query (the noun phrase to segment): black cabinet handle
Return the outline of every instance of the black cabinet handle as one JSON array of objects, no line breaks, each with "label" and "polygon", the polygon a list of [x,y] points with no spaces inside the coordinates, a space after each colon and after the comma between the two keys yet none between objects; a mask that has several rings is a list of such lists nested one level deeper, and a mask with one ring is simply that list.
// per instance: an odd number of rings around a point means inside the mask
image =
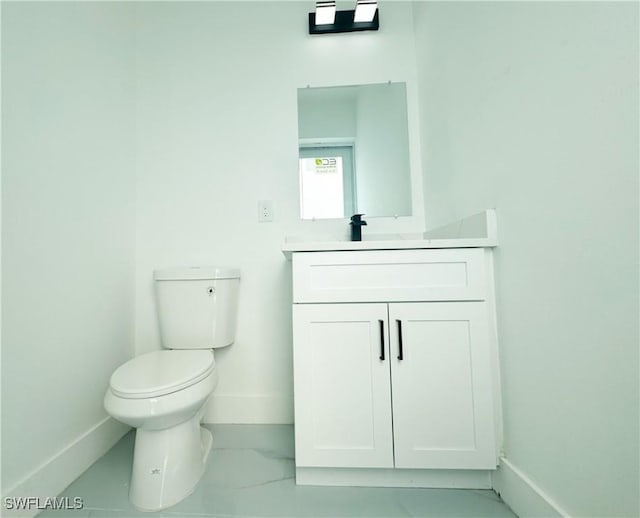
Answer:
[{"label": "black cabinet handle", "polygon": [[385,351],[384,330],[384,322],[383,320],[379,320],[380,338],[380,354],[379,359],[383,361],[385,360]]},{"label": "black cabinet handle", "polygon": [[397,360],[403,360],[403,344],[402,331],[402,327],[401,320],[396,320],[398,331],[398,342],[399,344]]}]

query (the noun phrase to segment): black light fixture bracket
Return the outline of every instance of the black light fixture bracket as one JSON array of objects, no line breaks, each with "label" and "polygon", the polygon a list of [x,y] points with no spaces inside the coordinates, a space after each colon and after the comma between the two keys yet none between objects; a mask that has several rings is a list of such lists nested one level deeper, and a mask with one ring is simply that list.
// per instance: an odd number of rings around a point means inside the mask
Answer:
[{"label": "black light fixture bracket", "polygon": [[334,24],[326,24],[316,25],[316,16],[315,12],[310,12],[308,16],[309,26],[309,34],[323,34],[378,30],[379,28],[379,23],[378,10],[376,10],[373,20],[370,22],[354,22],[355,10],[336,11]]}]

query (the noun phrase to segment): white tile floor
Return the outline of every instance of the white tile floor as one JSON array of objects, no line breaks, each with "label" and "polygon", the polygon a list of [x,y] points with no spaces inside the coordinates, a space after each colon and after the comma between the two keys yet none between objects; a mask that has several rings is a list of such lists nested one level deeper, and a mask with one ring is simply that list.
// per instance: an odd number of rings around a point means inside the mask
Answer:
[{"label": "white tile floor", "polygon": [[175,506],[160,513],[142,513],[135,510],[128,501],[128,492],[134,436],[132,431],[71,485],[61,496],[83,497],[85,509],[76,511],[45,511],[39,517],[98,518],[154,516],[169,517],[366,517],[446,517],[493,518],[516,517],[494,492],[486,490],[462,490],[296,486],[294,481],[293,442],[293,427],[284,425],[208,425],[215,437],[207,471],[193,494]]}]

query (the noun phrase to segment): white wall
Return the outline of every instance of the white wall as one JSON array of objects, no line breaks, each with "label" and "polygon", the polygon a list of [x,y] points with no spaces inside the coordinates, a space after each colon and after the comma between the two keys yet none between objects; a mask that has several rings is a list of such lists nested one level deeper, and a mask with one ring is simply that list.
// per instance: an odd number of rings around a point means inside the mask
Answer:
[{"label": "white wall", "polygon": [[298,92],[298,135],[300,139],[319,139],[336,138],[356,140],[356,109],[355,96],[350,96],[343,98],[338,98],[334,95],[328,95],[326,99],[319,99],[308,93],[317,94],[328,90],[303,89]]},{"label": "white wall", "polygon": [[83,3],[2,3],[2,242],[2,493],[16,492],[33,496],[57,494],[116,440],[126,428],[110,424],[101,403],[113,368],[134,355],[134,228],[133,35],[130,29],[131,9],[123,4]]},{"label": "white wall", "polygon": [[[368,215],[408,215],[412,214],[411,199],[411,192],[406,95],[403,85],[395,84],[383,88],[363,89],[359,94],[357,100],[357,126],[356,165],[358,211]],[[367,174],[358,175],[358,168]]]},{"label": "white wall", "polygon": [[[417,3],[415,15],[420,92],[427,219],[433,226],[490,207],[497,207],[500,245],[496,251],[497,295],[503,383],[506,458],[569,516],[638,516],[638,215],[638,3],[540,2]],[[527,507],[515,508],[523,517],[533,513]]]},{"label": "white wall", "polygon": [[[279,251],[286,235],[333,231],[348,232],[348,221],[299,221],[297,158],[297,89],[301,87],[406,81],[412,95],[417,92],[411,5],[403,2],[387,5],[379,33],[312,36],[307,35],[308,2],[259,2],[159,3],[137,5],[137,304],[136,341],[138,353],[160,348],[152,292],[152,269],[171,265],[220,264],[242,269],[237,340],[231,348],[215,351],[221,377],[205,420],[223,422],[292,422],[291,293],[290,265]],[[257,223],[257,201],[262,199],[274,200],[275,216],[274,223]],[[421,231],[425,222],[421,220],[407,223],[406,231]]]}]

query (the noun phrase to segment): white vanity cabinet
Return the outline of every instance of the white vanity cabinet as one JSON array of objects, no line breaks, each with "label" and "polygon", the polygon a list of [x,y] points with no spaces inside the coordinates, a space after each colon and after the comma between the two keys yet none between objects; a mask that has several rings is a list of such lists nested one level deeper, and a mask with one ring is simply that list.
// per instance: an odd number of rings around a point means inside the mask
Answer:
[{"label": "white vanity cabinet", "polygon": [[296,469],[298,483],[464,487],[487,487],[489,470],[495,469],[498,434],[497,358],[494,327],[491,250],[471,249],[440,249],[293,253],[293,318]]}]

